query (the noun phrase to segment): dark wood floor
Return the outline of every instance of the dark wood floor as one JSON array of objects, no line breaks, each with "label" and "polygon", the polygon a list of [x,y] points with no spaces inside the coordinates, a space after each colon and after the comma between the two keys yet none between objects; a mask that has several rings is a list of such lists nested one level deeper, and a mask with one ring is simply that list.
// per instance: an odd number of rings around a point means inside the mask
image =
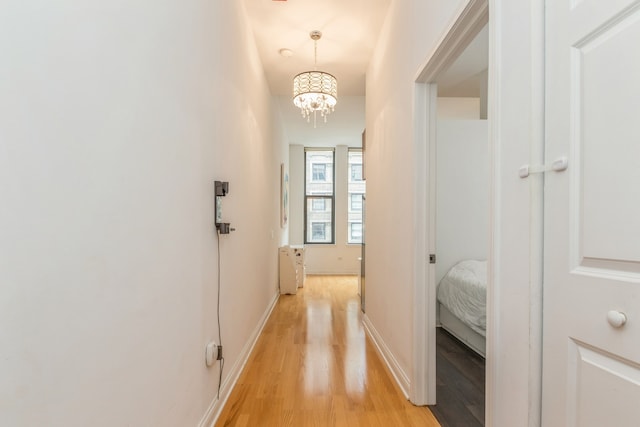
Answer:
[{"label": "dark wood floor", "polygon": [[437,328],[437,351],[436,355],[437,371],[437,382],[436,391],[437,405],[429,407],[440,423],[442,427],[484,427],[485,405],[485,360],[441,328]]}]

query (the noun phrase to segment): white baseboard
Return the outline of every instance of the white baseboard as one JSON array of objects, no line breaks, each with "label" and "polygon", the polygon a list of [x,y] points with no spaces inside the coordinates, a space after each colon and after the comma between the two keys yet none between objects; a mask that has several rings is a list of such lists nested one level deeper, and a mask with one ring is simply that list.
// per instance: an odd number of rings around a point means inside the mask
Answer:
[{"label": "white baseboard", "polygon": [[409,399],[410,382],[409,378],[397,361],[397,360],[371,322],[366,313],[363,317],[363,324],[366,332],[372,341],[376,349],[389,369],[405,397]]},{"label": "white baseboard", "polygon": [[259,322],[247,341],[234,365],[231,367],[229,373],[223,382],[220,391],[220,399],[215,396],[205,414],[199,423],[199,427],[214,427],[215,424],[230,394],[237,382],[269,317],[274,308],[279,297],[279,293],[276,293]]}]

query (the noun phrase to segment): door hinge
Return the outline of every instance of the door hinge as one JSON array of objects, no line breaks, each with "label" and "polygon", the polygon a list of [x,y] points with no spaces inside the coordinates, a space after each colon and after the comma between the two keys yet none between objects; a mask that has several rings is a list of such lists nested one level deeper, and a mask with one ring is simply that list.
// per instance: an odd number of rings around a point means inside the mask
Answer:
[{"label": "door hinge", "polygon": [[436,255],[434,254],[430,254],[429,257],[429,263],[431,264],[435,264],[436,262]]}]

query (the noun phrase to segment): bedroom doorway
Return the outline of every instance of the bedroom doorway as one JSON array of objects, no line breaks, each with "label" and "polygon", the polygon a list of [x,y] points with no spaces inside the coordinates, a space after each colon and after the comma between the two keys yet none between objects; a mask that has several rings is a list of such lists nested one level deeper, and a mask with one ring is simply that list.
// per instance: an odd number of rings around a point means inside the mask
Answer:
[{"label": "bedroom doorway", "polygon": [[[412,401],[416,404],[439,405],[431,408],[435,415],[450,402],[453,406],[442,413],[463,413],[462,419],[440,420],[442,425],[484,426],[485,401],[484,368],[486,311],[479,306],[475,313],[448,306],[443,309],[438,301],[437,284],[452,272],[445,281],[461,277],[469,279],[471,287],[478,293],[478,282],[487,282],[486,266],[489,259],[489,235],[490,177],[488,123],[487,117],[488,77],[489,14],[487,1],[471,0],[450,27],[450,31],[418,74],[416,81],[416,114],[425,121],[418,120],[416,146],[418,178],[417,199],[418,236],[417,240],[414,318],[414,372],[412,378]],[[456,391],[442,388],[443,384],[459,383],[466,376],[469,381],[462,387],[475,388],[478,393],[470,400],[464,396],[455,403]],[[455,367],[457,378],[439,379],[438,362],[445,368]],[[469,373],[469,365],[474,365],[475,373]],[[481,302],[464,304],[480,306],[485,305]],[[450,290],[444,293],[454,293],[460,290]],[[446,333],[440,326],[445,323]],[[461,360],[470,361],[466,366]]]},{"label": "bedroom doorway", "polygon": [[485,390],[486,307],[487,263],[489,248],[489,212],[490,188],[487,107],[488,29],[486,25],[449,68],[437,80],[435,158],[435,204],[431,206],[430,215],[435,215],[435,273],[436,295],[431,307],[436,313],[436,390],[437,404],[430,408],[442,425],[484,426]]}]

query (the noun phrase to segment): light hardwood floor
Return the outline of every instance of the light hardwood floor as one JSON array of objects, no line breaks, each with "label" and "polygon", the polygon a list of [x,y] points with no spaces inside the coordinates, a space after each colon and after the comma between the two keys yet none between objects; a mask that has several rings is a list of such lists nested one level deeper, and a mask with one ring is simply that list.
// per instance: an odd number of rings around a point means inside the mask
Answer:
[{"label": "light hardwood floor", "polygon": [[304,288],[299,289],[298,295],[282,295],[266,325],[240,378],[221,413],[216,426],[381,426],[440,426],[428,408],[412,406],[400,392],[364,331],[357,292],[357,279],[353,276],[307,276]]}]

